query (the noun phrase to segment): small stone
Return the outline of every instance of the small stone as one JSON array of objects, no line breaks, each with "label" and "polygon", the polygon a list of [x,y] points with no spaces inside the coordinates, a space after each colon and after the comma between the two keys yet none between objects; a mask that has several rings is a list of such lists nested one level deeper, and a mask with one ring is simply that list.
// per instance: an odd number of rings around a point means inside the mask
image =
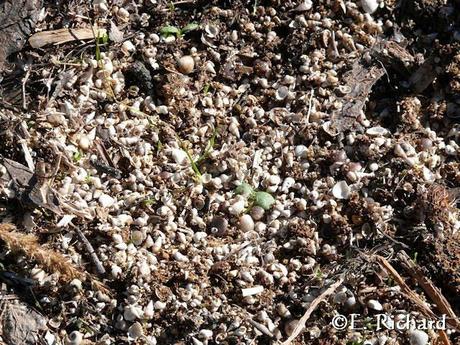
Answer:
[{"label": "small stone", "polygon": [[103,207],[105,208],[109,208],[115,204],[115,199],[110,196],[106,194],[101,194],[101,195],[98,200],[99,204]]},{"label": "small stone", "polygon": [[258,206],[253,206],[251,210],[251,215],[253,219],[257,221],[263,218],[265,211],[262,207]]},{"label": "small stone", "polygon": [[297,325],[299,321],[300,320],[294,319],[286,323],[284,329],[287,335],[290,336],[293,332]]},{"label": "small stone", "polygon": [[221,216],[214,216],[208,226],[210,233],[216,236],[223,236],[227,232],[228,224],[228,220]]},{"label": "small stone", "polygon": [[371,309],[378,311],[382,311],[383,309],[383,305],[382,307],[381,303],[376,300],[375,300],[372,299],[367,302],[367,306]]},{"label": "small stone", "polygon": [[177,63],[179,71],[184,74],[190,74],[194,69],[194,65],[195,65],[193,57],[187,55],[180,58]]},{"label": "small stone", "polygon": [[78,145],[82,150],[86,151],[90,148],[91,142],[91,141],[87,135],[83,135],[79,138]]},{"label": "small stone", "polygon": [[233,215],[237,215],[243,212],[245,207],[245,200],[242,198],[238,199],[228,208],[229,213]]},{"label": "small stone", "polygon": [[364,11],[367,13],[371,14],[375,12],[379,6],[379,2],[378,4],[377,0],[361,0],[361,5]]},{"label": "small stone", "polygon": [[310,0],[306,0],[304,1],[294,9],[296,12],[300,12],[309,11],[311,8],[312,10],[313,2]]},{"label": "small stone", "polygon": [[420,330],[411,330],[409,333],[409,341],[411,345],[424,345],[428,344],[429,336],[424,332]]},{"label": "small stone", "polygon": [[242,231],[246,232],[254,230],[254,222],[251,216],[247,214],[241,216],[239,222],[239,226]]},{"label": "small stone", "polygon": [[306,158],[308,149],[305,145],[299,145],[295,147],[294,152],[297,157],[302,158]]},{"label": "small stone", "polygon": [[143,315],[143,311],[138,307],[131,305],[129,305],[124,308],[124,313],[123,315],[125,320],[129,321],[133,321],[137,318],[141,318]]},{"label": "small stone", "polygon": [[171,155],[175,162],[180,165],[184,165],[184,163],[186,163],[188,159],[186,152],[181,149],[174,149],[171,151]]},{"label": "small stone", "polygon": [[82,343],[83,339],[83,334],[78,331],[74,331],[69,334],[69,335],[66,343],[69,345],[78,345]]},{"label": "small stone", "polygon": [[129,53],[134,52],[136,49],[134,45],[131,41],[128,40],[123,43],[121,49],[126,55],[129,55]]},{"label": "small stone", "polygon": [[350,297],[346,300],[344,304],[345,304],[345,306],[349,308],[353,308],[356,304],[357,302],[355,297],[353,296]]}]

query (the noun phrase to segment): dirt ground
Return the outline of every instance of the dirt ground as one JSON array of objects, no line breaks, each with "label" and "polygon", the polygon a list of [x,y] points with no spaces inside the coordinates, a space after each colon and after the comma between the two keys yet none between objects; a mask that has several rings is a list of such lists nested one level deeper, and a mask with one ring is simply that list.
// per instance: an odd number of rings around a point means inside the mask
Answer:
[{"label": "dirt ground", "polygon": [[[0,344],[304,344],[389,345],[460,344],[460,220],[459,215],[460,177],[460,5],[458,1],[389,0],[331,1],[231,0],[224,1],[106,0],[80,1],[0,0]],[[393,321],[380,325],[383,314]]]}]

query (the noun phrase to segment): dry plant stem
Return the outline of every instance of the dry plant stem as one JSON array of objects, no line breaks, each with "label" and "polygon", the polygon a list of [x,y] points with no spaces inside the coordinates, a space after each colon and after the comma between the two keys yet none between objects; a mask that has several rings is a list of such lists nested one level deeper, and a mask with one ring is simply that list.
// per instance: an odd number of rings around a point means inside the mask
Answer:
[{"label": "dry plant stem", "polygon": [[[402,292],[416,304],[424,315],[433,319],[437,319],[437,316],[428,308],[423,300],[405,283],[403,279],[390,263],[386,259],[381,256],[376,255],[373,257],[381,267],[391,275],[401,288]],[[443,341],[444,345],[449,345],[451,344],[444,330],[439,330],[440,340]]]},{"label": "dry plant stem", "polygon": [[306,322],[309,318],[313,311],[317,308],[319,304],[323,301],[330,295],[344,282],[344,278],[342,276],[340,279],[331,285],[320,295],[312,302],[307,310],[297,324],[294,330],[291,335],[288,339],[281,343],[281,345],[288,345],[301,333],[305,326]]},{"label": "dry plant stem", "polygon": [[74,228],[80,238],[83,242],[95,266],[98,273],[103,275],[106,271],[103,265],[99,259],[93,247],[84,234],[77,226],[74,226]]},{"label": "dry plant stem", "polygon": [[34,260],[50,272],[59,272],[61,280],[68,283],[74,279],[85,280],[86,278],[90,279],[97,289],[105,293],[109,293],[103,284],[94,279],[88,274],[82,271],[71,263],[64,255],[52,250],[42,248],[35,236],[31,234],[27,235],[17,232],[15,226],[11,224],[0,224],[0,239],[5,242],[10,249],[15,252],[20,252],[29,258]]},{"label": "dry plant stem", "polygon": [[15,231],[15,227],[10,224],[0,224],[0,237],[8,246],[13,252],[21,252],[25,255],[35,260],[51,272],[58,271],[62,280],[69,281],[76,278],[83,280],[85,279],[85,275],[72,264],[67,261],[69,260],[61,254],[51,250],[42,248],[34,235],[26,235]]},{"label": "dry plant stem", "polygon": [[27,110],[27,106],[26,89],[26,84],[30,76],[31,70],[31,66],[25,66],[27,67],[27,71],[23,79],[22,80],[22,91],[23,105],[23,109],[26,110]]},{"label": "dry plant stem", "polygon": [[439,312],[443,313],[449,317],[449,322],[458,329],[460,329],[460,322],[449,303],[437,287],[433,284],[431,280],[424,275],[419,266],[414,263],[404,251],[400,251],[397,256],[401,261],[403,265],[406,269],[409,274],[418,282],[425,292],[433,301],[436,305]]}]

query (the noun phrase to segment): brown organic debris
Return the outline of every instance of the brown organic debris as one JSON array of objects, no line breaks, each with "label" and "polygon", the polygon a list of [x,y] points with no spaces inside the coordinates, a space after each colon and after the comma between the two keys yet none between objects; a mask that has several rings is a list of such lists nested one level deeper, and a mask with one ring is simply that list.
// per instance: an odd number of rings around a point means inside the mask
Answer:
[{"label": "brown organic debris", "polygon": [[77,40],[81,40],[96,39],[97,37],[101,37],[106,34],[106,29],[100,28],[96,26],[92,28],[83,28],[61,29],[40,32],[36,33],[29,38],[30,45],[34,48],[40,48],[49,44],[61,44]]},{"label": "brown organic debris", "polygon": [[15,226],[10,224],[0,224],[0,239],[5,242],[9,249],[15,252],[19,252],[31,259],[36,261],[50,272],[55,272],[59,273],[59,278],[64,282],[68,283],[74,279],[78,279],[82,281],[88,279],[92,281],[96,287],[104,289],[102,284],[83,271],[78,268],[60,253],[50,249],[43,248],[38,242],[36,237],[31,234],[26,235],[18,232]]}]

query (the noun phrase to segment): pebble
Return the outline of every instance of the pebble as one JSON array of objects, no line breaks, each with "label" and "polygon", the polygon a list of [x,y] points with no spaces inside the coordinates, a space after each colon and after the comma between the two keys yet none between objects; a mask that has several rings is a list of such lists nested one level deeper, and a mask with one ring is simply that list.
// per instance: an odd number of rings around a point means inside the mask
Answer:
[{"label": "pebble", "polygon": [[375,12],[379,6],[379,2],[378,4],[377,0],[361,0],[361,5],[364,11],[367,13],[371,14]]},{"label": "pebble", "polygon": [[141,318],[143,314],[143,310],[138,307],[131,305],[125,306],[123,316],[125,320],[129,321],[133,321],[138,318]]},{"label": "pebble", "polygon": [[304,145],[298,145],[297,147],[296,145],[294,152],[297,157],[302,158],[306,158],[308,150],[308,148]]},{"label": "pebble", "polygon": [[91,141],[87,135],[83,135],[79,138],[78,145],[82,150],[86,151],[90,148],[91,142]]},{"label": "pebble", "polygon": [[263,218],[265,211],[262,207],[258,206],[254,206],[253,208],[252,206],[251,213],[252,219],[257,221]]},{"label": "pebble", "polygon": [[194,60],[192,56],[187,55],[182,57],[177,61],[179,71],[184,74],[190,74],[194,69],[194,64],[195,66]]},{"label": "pebble", "polygon": [[355,306],[357,302],[355,297],[353,296],[349,297],[345,302],[344,305],[349,308],[353,308]]},{"label": "pebble", "polygon": [[218,236],[222,236],[226,233],[228,226],[228,220],[221,216],[214,216],[208,226],[210,232],[214,235]]},{"label": "pebble", "polygon": [[411,345],[424,345],[428,344],[429,336],[424,331],[418,330],[412,330],[410,331],[409,332],[409,341]]},{"label": "pebble", "polygon": [[245,200],[242,198],[236,198],[236,200],[228,209],[229,213],[233,215],[237,215],[243,212],[245,207]]},{"label": "pebble", "polygon": [[174,160],[177,164],[182,165],[188,161],[188,157],[185,151],[181,149],[174,149],[171,151],[171,155]]},{"label": "pebble", "polygon": [[114,205],[116,200],[110,196],[106,194],[101,194],[99,198],[98,199],[99,204],[103,207],[105,208],[109,208]]},{"label": "pebble", "polygon": [[239,226],[242,231],[246,232],[254,230],[254,222],[251,216],[247,214],[241,216],[239,222]]},{"label": "pebble", "polygon": [[371,309],[378,311],[382,311],[383,309],[383,307],[381,303],[376,300],[375,300],[372,299],[367,302],[367,306]]},{"label": "pebble", "polygon": [[83,334],[78,331],[74,331],[69,334],[66,344],[71,345],[79,345],[82,343],[83,339]]}]

